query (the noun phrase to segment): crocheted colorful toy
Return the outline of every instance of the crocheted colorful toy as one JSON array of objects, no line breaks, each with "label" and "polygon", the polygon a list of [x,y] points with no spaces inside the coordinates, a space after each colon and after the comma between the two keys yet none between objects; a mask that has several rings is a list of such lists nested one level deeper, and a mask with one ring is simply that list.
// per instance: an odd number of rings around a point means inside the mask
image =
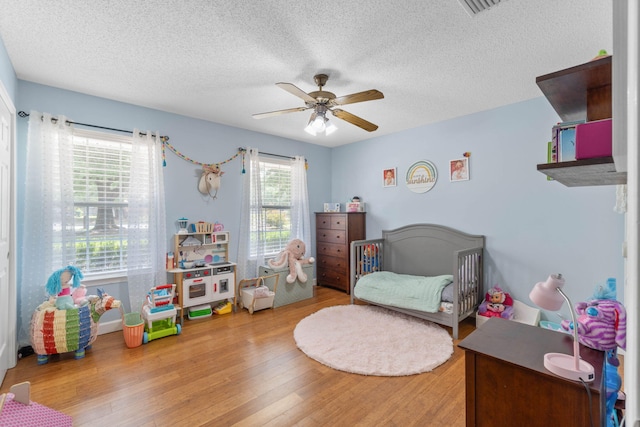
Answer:
[{"label": "crocheted colorful toy", "polygon": [[299,239],[294,239],[289,242],[284,250],[280,252],[277,259],[268,261],[269,266],[273,268],[282,268],[288,265],[289,273],[286,278],[287,283],[294,283],[296,279],[305,284],[308,278],[302,269],[302,264],[311,264],[316,260],[312,257],[307,259],[303,259],[306,247],[303,241]]},{"label": "crocheted colorful toy", "polygon": [[513,300],[509,294],[496,285],[485,294],[485,299],[478,308],[478,314],[487,317],[498,317],[506,319],[512,319],[514,311],[513,306]]},{"label": "crocheted colorful toy", "polygon": [[31,341],[34,351],[37,355],[37,364],[47,364],[49,355],[74,351],[76,360],[85,357],[85,352],[96,339],[98,330],[98,322],[101,315],[108,310],[121,307],[121,302],[98,289],[98,296],[94,295],[87,297],[88,304],[79,307],[67,309],[56,309],[56,301],[52,300],[45,301],[34,311],[31,322]]}]

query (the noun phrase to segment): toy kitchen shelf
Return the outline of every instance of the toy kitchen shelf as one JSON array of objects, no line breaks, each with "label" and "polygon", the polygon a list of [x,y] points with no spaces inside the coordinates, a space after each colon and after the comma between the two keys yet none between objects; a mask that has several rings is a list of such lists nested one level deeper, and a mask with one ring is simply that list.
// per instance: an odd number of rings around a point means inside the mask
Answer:
[{"label": "toy kitchen shelf", "polygon": [[[184,326],[185,311],[192,307],[199,307],[205,305],[213,306],[218,302],[230,301],[235,308],[235,287],[236,279],[235,275],[236,263],[230,262],[228,253],[229,233],[225,232],[199,233],[179,233],[174,235],[174,245],[175,267],[166,271],[173,274],[176,285],[178,300],[177,308],[180,313],[180,324]],[[181,261],[197,263],[198,267],[180,268]]]},{"label": "toy kitchen shelf", "polygon": [[[535,81],[547,99],[563,121],[585,120],[590,121],[612,118],[612,56],[606,56],[580,65],[537,77]],[[537,170],[566,186],[572,187],[583,186],[625,184],[627,180],[627,172],[617,172],[612,157],[602,157],[564,162],[543,164],[537,165]]]}]

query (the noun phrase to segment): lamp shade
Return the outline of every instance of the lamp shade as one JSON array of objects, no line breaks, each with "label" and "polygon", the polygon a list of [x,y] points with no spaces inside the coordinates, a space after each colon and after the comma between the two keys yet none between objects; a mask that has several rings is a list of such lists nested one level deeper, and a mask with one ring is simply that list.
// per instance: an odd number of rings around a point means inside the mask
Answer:
[{"label": "lamp shade", "polygon": [[546,310],[555,311],[559,310],[565,301],[564,297],[558,290],[564,286],[565,281],[561,274],[551,274],[545,282],[538,282],[531,291],[529,296],[532,302],[538,306]]}]

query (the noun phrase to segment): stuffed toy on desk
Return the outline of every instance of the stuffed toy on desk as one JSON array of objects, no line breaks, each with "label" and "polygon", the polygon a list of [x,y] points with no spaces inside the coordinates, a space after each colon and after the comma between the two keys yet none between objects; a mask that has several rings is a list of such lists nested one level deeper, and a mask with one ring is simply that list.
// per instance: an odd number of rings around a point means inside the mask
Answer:
[{"label": "stuffed toy on desk", "polygon": [[480,305],[478,309],[478,314],[487,317],[497,317],[507,319],[512,319],[514,313],[512,297],[498,286],[494,286],[486,293],[484,301]]}]

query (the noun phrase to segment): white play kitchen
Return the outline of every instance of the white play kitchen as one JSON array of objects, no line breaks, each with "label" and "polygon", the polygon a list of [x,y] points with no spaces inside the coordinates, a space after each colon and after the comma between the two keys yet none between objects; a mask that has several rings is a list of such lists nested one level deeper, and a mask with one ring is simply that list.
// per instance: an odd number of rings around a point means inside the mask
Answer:
[{"label": "white play kitchen", "polygon": [[212,224],[198,223],[195,232],[189,232],[183,226],[174,237],[174,252],[167,255],[167,270],[174,275],[174,280],[177,286],[177,307],[180,312],[180,325],[184,324],[184,317],[187,316],[192,319],[210,316],[218,302],[234,305],[236,276],[235,278],[236,263],[229,261],[228,251],[229,233],[224,231],[210,231]]}]

